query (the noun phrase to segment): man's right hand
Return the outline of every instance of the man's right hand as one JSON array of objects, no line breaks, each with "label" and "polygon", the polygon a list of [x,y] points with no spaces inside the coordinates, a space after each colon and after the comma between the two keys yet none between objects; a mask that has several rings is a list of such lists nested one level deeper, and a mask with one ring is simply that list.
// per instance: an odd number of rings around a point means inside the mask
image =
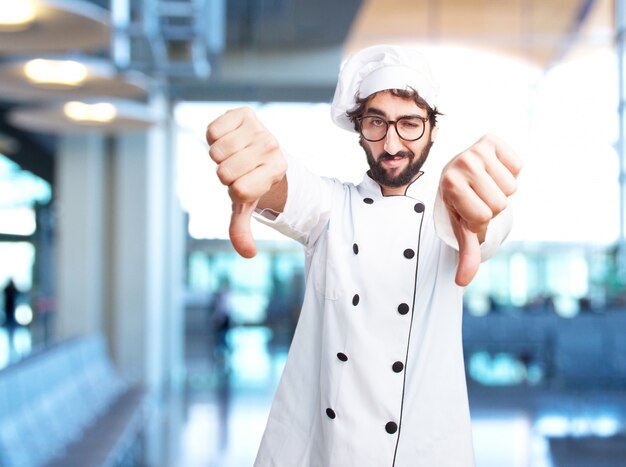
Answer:
[{"label": "man's right hand", "polygon": [[226,185],[233,204],[233,210],[229,230],[230,240],[236,251],[243,257],[250,258],[256,255],[256,247],[250,228],[251,216],[259,201],[273,190],[281,190],[280,194],[274,196],[274,203],[270,207],[281,212],[286,196],[285,176],[287,164],[276,139],[261,123],[250,108],[238,108],[226,112],[208,125],[205,138],[210,146],[209,155],[217,164],[217,175],[222,184]]}]

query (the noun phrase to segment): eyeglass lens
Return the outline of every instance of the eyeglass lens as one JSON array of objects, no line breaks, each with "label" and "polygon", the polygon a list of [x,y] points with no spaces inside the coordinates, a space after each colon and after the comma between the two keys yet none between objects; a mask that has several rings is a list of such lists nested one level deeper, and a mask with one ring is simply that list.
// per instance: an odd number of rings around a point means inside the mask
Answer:
[{"label": "eyeglass lens", "polygon": [[390,124],[394,125],[400,138],[405,140],[412,141],[419,139],[424,134],[425,126],[423,119],[412,117],[399,118],[396,122],[388,121],[376,116],[367,116],[360,119],[361,127],[361,133],[366,140],[373,141],[379,141],[385,138]]}]

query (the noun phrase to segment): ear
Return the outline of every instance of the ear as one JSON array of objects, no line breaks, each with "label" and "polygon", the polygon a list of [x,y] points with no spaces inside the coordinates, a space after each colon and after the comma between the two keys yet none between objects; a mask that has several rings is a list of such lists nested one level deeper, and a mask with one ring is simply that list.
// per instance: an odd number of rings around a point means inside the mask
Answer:
[{"label": "ear", "polygon": [[438,126],[434,126],[431,130],[431,142],[434,142],[436,138],[438,131]]}]

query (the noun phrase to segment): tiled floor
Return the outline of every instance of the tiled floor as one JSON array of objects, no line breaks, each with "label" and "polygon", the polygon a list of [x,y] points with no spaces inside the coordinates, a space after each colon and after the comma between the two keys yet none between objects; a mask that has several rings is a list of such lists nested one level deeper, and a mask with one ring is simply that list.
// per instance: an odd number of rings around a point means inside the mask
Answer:
[{"label": "tiled floor", "polygon": [[[599,467],[626,466],[626,442],[619,448],[603,448],[600,442],[595,443],[603,453],[585,457],[574,447],[598,440],[616,440],[611,436],[626,431],[626,393],[623,389],[611,390],[566,391],[561,388],[522,387],[486,389],[470,386],[470,394],[477,467],[561,467],[580,466]],[[192,352],[195,360],[189,361],[190,385],[187,395],[187,403],[178,406],[186,415],[177,417],[180,427],[176,432],[178,450],[171,450],[167,465],[173,467],[250,467],[253,462],[286,353],[278,352],[271,356],[267,351],[262,338],[250,329],[247,337],[244,332],[238,336],[239,343],[231,357],[231,370],[227,387],[223,383],[224,379],[215,379],[208,353],[203,359],[196,346]],[[551,448],[550,437],[559,442],[558,450],[554,440]],[[187,346],[199,344],[190,339]],[[573,459],[568,452],[577,453]],[[560,446],[568,443],[569,449]]]},{"label": "tiled floor", "polygon": [[266,329],[251,329],[234,335],[233,350],[227,358],[228,363],[212,354],[208,345],[211,337],[195,334],[187,339],[187,360],[188,382],[185,394],[170,400],[169,412],[164,413],[166,424],[176,420],[180,426],[169,433],[177,433],[165,442],[170,443],[167,458],[161,465],[172,467],[252,467],[263,432],[275,389],[286,357],[286,351],[267,352],[267,340]]},{"label": "tiled floor", "polygon": [[[209,345],[210,337],[199,333],[190,334],[186,341],[188,378],[184,388],[165,401],[150,429],[146,449],[147,467],[251,467],[262,435],[272,399],[286,356],[286,348],[269,352],[267,330],[250,328],[233,333],[233,349],[226,362],[218,352],[216,357]],[[570,390],[557,387],[524,386],[486,388],[470,384],[469,390],[477,467],[626,467],[626,388],[597,388]],[[10,360],[30,351],[31,343],[29,332],[22,330],[14,335],[10,347],[7,332],[0,328],[0,363],[4,366]]]},{"label": "tiled floor", "polygon": [[[167,465],[171,466],[202,467],[248,467],[252,465],[262,434],[271,398],[242,394],[234,394],[231,399],[227,415],[224,419],[218,400],[191,402],[187,408],[186,418],[180,420],[181,424],[178,443],[180,451],[170,458]],[[473,424],[477,463],[478,467],[551,467],[548,444],[544,438],[533,433],[531,423],[523,413],[515,412],[500,412],[480,415],[474,418]]]}]

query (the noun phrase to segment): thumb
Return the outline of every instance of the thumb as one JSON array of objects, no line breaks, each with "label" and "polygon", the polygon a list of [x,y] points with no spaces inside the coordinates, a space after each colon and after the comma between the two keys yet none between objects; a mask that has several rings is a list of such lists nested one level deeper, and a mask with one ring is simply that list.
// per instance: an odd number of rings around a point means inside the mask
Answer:
[{"label": "thumb", "polygon": [[479,268],[481,260],[480,243],[477,234],[467,228],[458,217],[450,216],[454,233],[459,245],[459,259],[455,279],[456,284],[463,287],[468,285],[473,279]]},{"label": "thumb", "polygon": [[256,254],[256,245],[251,230],[251,219],[252,213],[257,205],[257,201],[250,203],[234,203],[229,229],[229,237],[234,248],[243,258],[253,258]]}]

